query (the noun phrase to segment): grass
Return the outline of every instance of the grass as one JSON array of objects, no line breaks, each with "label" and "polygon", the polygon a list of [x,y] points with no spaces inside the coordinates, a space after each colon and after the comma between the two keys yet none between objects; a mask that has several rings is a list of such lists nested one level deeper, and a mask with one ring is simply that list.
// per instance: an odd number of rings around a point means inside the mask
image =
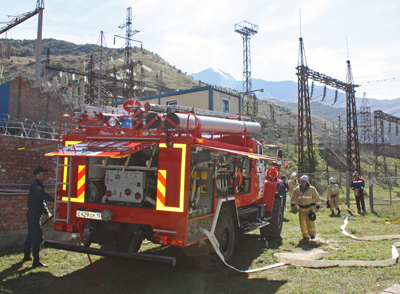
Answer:
[{"label": "grass", "polygon": [[[285,266],[266,271],[248,274],[238,273],[228,268],[215,272],[205,272],[198,269],[191,258],[184,255],[182,251],[172,248],[159,248],[147,243],[141,250],[154,251],[170,256],[177,256],[177,265],[173,267],[162,264],[91,256],[99,279],[95,279],[86,255],[48,248],[42,249],[42,260],[51,266],[47,268],[30,269],[31,263],[22,263],[22,248],[14,248],[0,251],[0,293],[83,293],[153,293],[160,292],[164,294],[175,293],[290,293],[379,293],[400,281],[400,265],[380,268],[346,267],[337,267],[318,269]],[[359,260],[378,260],[391,258],[391,246],[397,240],[389,240],[370,242],[357,241],[344,236],[339,228],[343,223],[343,217],[330,217],[328,209],[322,208],[317,217],[317,241],[303,245],[299,242],[301,238],[297,215],[287,211],[285,215],[289,221],[284,223],[282,234],[283,240],[268,243],[259,237],[258,231],[240,237],[236,248],[232,265],[240,269],[258,268],[274,263],[272,254],[276,252],[310,252],[316,248],[324,250],[324,259]],[[400,203],[394,202],[392,206],[376,206],[376,212],[357,217],[348,224],[347,231],[357,236],[396,234],[400,233],[400,224],[389,224],[385,222],[400,220]],[[347,212],[341,207],[342,215]]]}]

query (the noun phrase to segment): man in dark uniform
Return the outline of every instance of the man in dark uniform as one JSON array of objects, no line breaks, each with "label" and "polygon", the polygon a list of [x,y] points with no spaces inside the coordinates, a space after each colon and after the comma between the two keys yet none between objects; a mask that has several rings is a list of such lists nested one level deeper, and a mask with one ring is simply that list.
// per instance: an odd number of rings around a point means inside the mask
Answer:
[{"label": "man in dark uniform", "polygon": [[[358,214],[366,214],[365,204],[364,199],[364,195],[363,191],[364,191],[365,184],[364,180],[360,177],[358,172],[356,170],[353,174],[353,179],[351,185],[351,189],[354,190],[355,195]],[[361,211],[362,208],[362,213]]]},{"label": "man in dark uniform", "polygon": [[34,171],[35,179],[29,189],[27,205],[28,205],[27,217],[28,225],[28,232],[25,243],[24,250],[24,255],[23,262],[33,260],[30,256],[32,250],[34,260],[32,266],[33,268],[38,267],[46,267],[48,266],[40,261],[39,256],[40,246],[43,242],[43,237],[41,221],[42,221],[42,216],[45,212],[51,218],[51,214],[47,206],[45,201],[54,201],[54,198],[49,194],[44,191],[44,187],[42,183],[44,181],[46,169],[39,167]]},{"label": "man in dark uniform", "polygon": [[286,176],[282,175],[284,176],[281,176],[282,184],[281,182],[278,186],[278,191],[277,191],[280,196],[282,196],[282,214],[283,216],[286,209],[286,202],[287,196],[286,194],[288,190],[289,192],[289,186],[287,182],[286,181]]}]

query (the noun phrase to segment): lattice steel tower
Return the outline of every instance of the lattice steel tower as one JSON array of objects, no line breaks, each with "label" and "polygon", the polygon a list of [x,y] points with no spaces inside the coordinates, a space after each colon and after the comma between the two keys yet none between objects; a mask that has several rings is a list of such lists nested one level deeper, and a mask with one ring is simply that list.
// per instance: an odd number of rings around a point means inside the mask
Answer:
[{"label": "lattice steel tower", "polygon": [[141,43],[141,41],[136,40],[132,39],[132,36],[140,32],[132,29],[132,8],[128,6],[126,14],[126,22],[117,27],[121,29],[126,28],[126,32],[125,36],[114,35],[114,37],[117,37],[125,39],[125,45],[124,50],[125,52],[124,69],[128,71],[128,76],[125,76],[125,80],[127,81],[130,86],[125,89],[124,94],[125,98],[132,98],[134,95],[134,91],[133,86],[135,82],[134,79],[134,75],[133,71],[136,64],[131,59],[131,51],[132,49],[131,42],[137,42]]},{"label": "lattice steel tower", "polygon": [[239,23],[236,23],[234,27],[235,32],[239,33],[242,37],[243,43],[243,91],[242,112],[252,116],[256,116],[258,112],[258,107],[256,97],[252,91],[251,70],[250,42],[252,36],[258,33],[258,25],[253,24],[247,21],[243,21]]},{"label": "lattice steel tower", "polygon": [[[314,158],[313,149],[311,125],[310,100],[308,80],[309,72],[307,65],[304,47],[303,38],[299,37],[299,50],[297,71],[298,81],[298,168],[299,173],[310,172],[314,172],[313,167]],[[305,150],[305,142],[307,145],[307,150]],[[307,160],[307,166],[305,163]]]},{"label": "lattice steel tower", "polygon": [[360,171],[361,166],[360,165],[359,142],[358,135],[357,114],[356,110],[355,91],[355,87],[358,86],[354,84],[350,62],[350,60],[347,60],[347,75],[346,82],[348,85],[346,91],[347,128],[347,165],[350,172],[353,163],[355,166],[357,171]]},{"label": "lattice steel tower", "polygon": [[372,122],[371,107],[370,107],[366,93],[364,91],[361,107],[359,113],[360,122],[359,125],[361,129],[360,137],[360,141],[364,143],[371,143],[373,139],[372,136]]}]

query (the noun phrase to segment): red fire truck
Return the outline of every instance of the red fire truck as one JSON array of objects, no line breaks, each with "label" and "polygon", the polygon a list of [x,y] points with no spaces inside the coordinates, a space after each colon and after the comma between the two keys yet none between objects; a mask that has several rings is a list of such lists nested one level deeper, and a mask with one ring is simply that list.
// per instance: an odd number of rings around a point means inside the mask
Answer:
[{"label": "red fire truck", "polygon": [[[281,200],[276,191],[278,180],[285,170],[280,172],[282,159],[263,155],[263,148],[277,146],[267,146],[254,139],[254,135],[261,132],[261,125],[243,116],[180,106],[164,106],[147,103],[143,105],[137,99],[124,102],[123,108],[109,107],[86,107],[76,113],[77,127],[68,135],[62,135],[62,148],[45,156],[55,156],[57,161],[54,227],[56,231],[87,233],[83,246],[50,240],[46,241],[46,246],[97,255],[122,257],[175,264],[176,258],[138,251],[145,239],[157,244],[182,248],[193,257],[201,268],[216,269],[223,266],[203,230],[211,232],[219,242],[219,249],[227,263],[232,258],[237,235],[259,229],[261,236],[268,240],[280,238],[282,226],[282,211]],[[91,246],[96,243],[101,246]]]}]

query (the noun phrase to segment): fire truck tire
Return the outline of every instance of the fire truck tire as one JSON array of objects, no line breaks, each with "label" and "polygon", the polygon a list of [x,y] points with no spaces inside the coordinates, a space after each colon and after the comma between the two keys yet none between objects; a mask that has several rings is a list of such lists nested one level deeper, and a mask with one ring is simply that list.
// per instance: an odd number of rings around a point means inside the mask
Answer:
[{"label": "fire truck tire", "polygon": [[266,226],[261,228],[260,231],[262,237],[269,241],[274,240],[280,239],[281,238],[281,234],[283,223],[283,214],[282,207],[281,198],[282,197],[279,196],[275,197],[271,219],[269,220],[270,224]]},{"label": "fire truck tire", "polygon": [[[227,207],[223,207],[221,211],[215,231],[215,236],[219,243],[220,247],[219,246],[220,251],[224,257],[226,262],[230,262],[232,258],[234,250],[236,238],[236,231],[234,225],[232,216],[229,213]],[[203,270],[217,270],[222,268],[224,264],[216,253],[212,252],[204,256],[195,257],[194,260],[198,267]],[[207,245],[211,247],[211,244]]]},{"label": "fire truck tire", "polygon": [[89,181],[89,183],[87,186],[85,194],[86,194],[86,201],[90,203],[93,203],[100,202],[101,198],[104,194],[105,193],[105,189],[104,185],[102,186],[100,182],[97,182]]}]

